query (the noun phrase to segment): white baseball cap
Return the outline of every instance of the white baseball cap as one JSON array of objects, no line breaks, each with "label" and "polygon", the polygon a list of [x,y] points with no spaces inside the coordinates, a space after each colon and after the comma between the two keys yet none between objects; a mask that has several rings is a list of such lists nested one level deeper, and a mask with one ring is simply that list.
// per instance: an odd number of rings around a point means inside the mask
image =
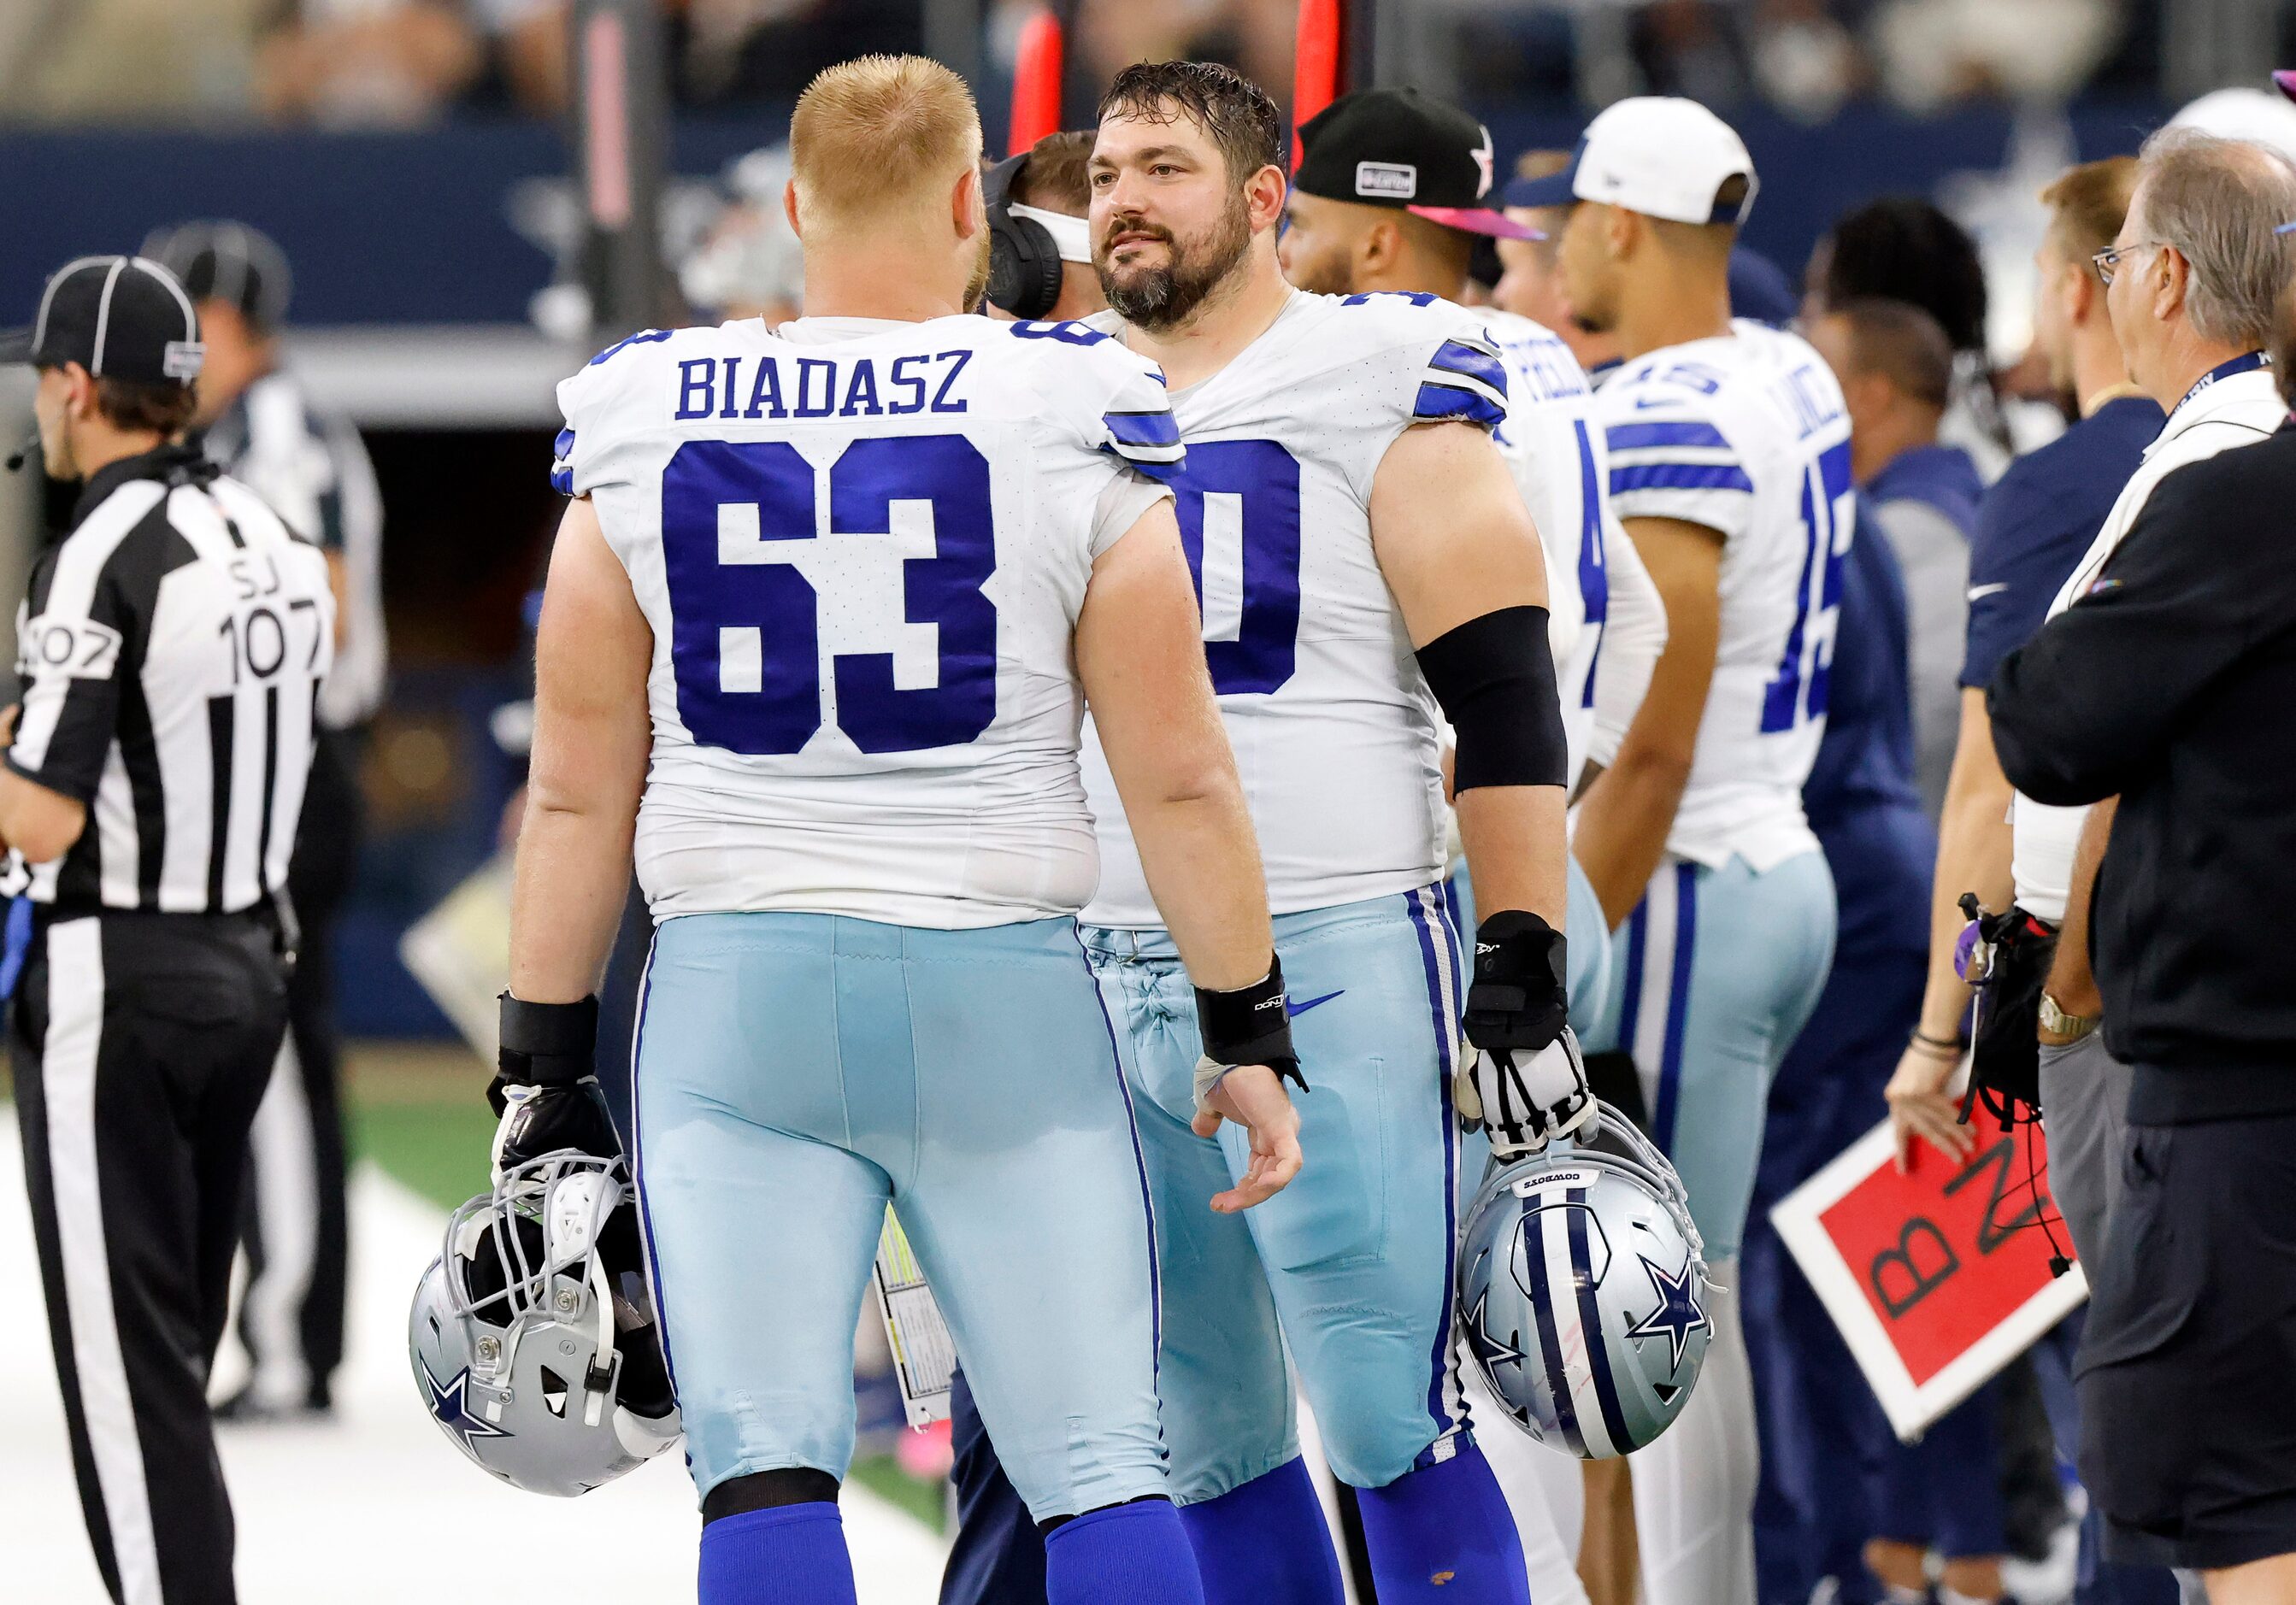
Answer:
[{"label": "white baseball cap", "polygon": [[[1693,101],[1671,97],[1634,97],[1617,102],[1600,113],[1584,132],[1568,168],[1543,178],[1515,180],[1504,193],[1507,207],[1554,207],[1587,200],[1685,224],[1742,223],[1751,209],[1757,185],[1751,158],[1739,135],[1712,111]],[[1717,206],[1717,192],[1731,176],[1742,176],[1748,188],[1742,202]]]}]

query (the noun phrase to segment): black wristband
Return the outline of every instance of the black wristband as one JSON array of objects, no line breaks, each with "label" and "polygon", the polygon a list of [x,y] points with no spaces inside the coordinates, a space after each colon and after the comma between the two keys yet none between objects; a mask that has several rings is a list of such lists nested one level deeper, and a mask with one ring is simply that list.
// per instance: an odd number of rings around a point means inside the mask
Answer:
[{"label": "black wristband", "polygon": [[1225,992],[1195,987],[1199,1030],[1204,1056],[1221,1065],[1266,1064],[1305,1092],[1307,1088],[1293,1044],[1280,961],[1271,953],[1269,973],[1260,983]]},{"label": "black wristband", "polygon": [[1503,909],[1482,921],[1476,933],[1472,978],[1465,1003],[1466,1035],[1477,1046],[1542,1049],[1556,1039],[1568,1020],[1566,938],[1535,912]]},{"label": "black wristband", "polygon": [[500,995],[498,1068],[503,1077],[515,1085],[572,1085],[593,1072],[600,1001],[593,995],[575,1003],[534,1003],[517,999],[506,992]]}]

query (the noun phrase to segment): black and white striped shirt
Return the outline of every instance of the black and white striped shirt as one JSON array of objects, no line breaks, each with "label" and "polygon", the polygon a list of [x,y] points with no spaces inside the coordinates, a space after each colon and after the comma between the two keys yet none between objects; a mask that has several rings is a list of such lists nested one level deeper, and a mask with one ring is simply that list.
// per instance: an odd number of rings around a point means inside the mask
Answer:
[{"label": "black and white striped shirt", "polygon": [[[311,757],[316,692],[331,665],[334,606],[320,551],[291,535],[259,496],[182,446],[168,446],[111,465],[90,478],[68,534],[37,557],[16,630],[23,706],[5,764],[23,778],[88,805],[88,825],[63,858],[29,868],[29,897],[63,911],[243,912],[283,888]],[[12,876],[21,888],[25,866],[12,859]]]},{"label": "black and white striped shirt", "polygon": [[384,700],[387,686],[387,633],[381,591],[382,503],[370,459],[357,430],[347,419],[316,409],[292,373],[275,369],[251,382],[203,434],[200,446],[226,472],[261,495],[293,533],[338,555],[345,567],[345,623],[334,665],[319,698],[319,721],[328,729],[353,728],[371,719]]}]

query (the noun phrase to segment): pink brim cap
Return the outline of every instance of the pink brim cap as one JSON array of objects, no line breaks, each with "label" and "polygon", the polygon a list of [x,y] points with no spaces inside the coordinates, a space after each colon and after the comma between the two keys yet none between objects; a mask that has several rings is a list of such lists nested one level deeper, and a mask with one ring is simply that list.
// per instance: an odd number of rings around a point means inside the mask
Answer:
[{"label": "pink brim cap", "polygon": [[1547,237],[1541,230],[1512,220],[1498,211],[1487,209],[1409,205],[1404,209],[1442,225],[1496,238],[1538,242]]},{"label": "pink brim cap", "polygon": [[2273,80],[2281,92],[2292,100],[2296,102],[2296,70],[2280,70],[2272,74]]}]

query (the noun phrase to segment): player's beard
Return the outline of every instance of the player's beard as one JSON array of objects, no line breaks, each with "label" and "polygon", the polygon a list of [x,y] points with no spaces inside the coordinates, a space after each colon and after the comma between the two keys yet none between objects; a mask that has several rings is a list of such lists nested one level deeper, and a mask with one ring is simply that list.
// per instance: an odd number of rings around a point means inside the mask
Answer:
[{"label": "player's beard", "polygon": [[1160,334],[1186,322],[1241,262],[1252,243],[1248,205],[1241,192],[1234,196],[1219,221],[1200,236],[1183,242],[1159,225],[1120,219],[1112,221],[1109,232],[1146,232],[1166,242],[1168,260],[1162,266],[1130,268],[1120,274],[1107,263],[1105,242],[1095,255],[1095,268],[1107,302],[1126,322]]}]

